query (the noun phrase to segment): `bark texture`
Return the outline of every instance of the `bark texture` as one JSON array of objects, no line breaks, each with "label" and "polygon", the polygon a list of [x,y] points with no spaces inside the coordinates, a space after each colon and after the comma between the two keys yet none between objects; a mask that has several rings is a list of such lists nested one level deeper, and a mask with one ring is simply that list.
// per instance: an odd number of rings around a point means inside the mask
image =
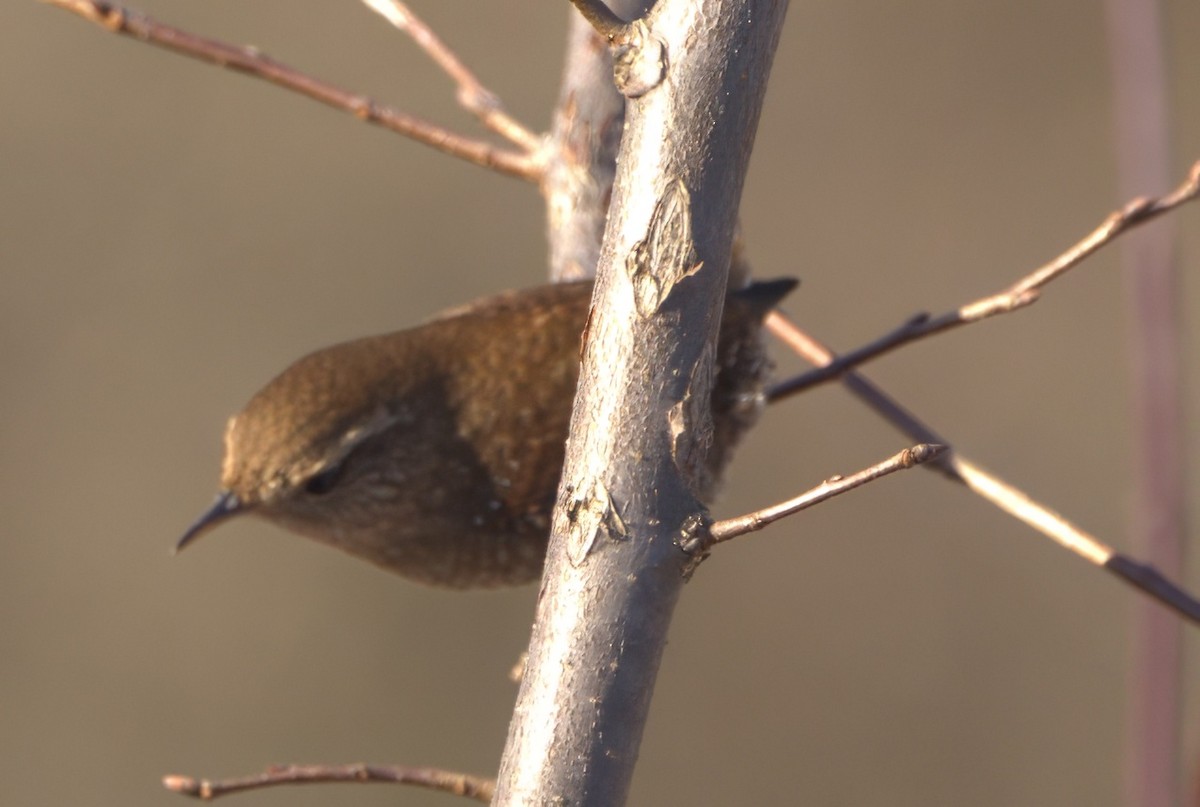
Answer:
[{"label": "bark texture", "polygon": [[697,495],[697,457],[704,457],[710,432],[707,402],[712,376],[712,357],[743,182],[786,3],[767,0],[660,0],[645,19],[634,24],[616,56],[618,85],[629,99],[621,155],[599,263],[596,294],[529,658],[500,772],[496,804],[620,805],[627,795],[674,604],[696,559],[683,549],[707,517]]}]

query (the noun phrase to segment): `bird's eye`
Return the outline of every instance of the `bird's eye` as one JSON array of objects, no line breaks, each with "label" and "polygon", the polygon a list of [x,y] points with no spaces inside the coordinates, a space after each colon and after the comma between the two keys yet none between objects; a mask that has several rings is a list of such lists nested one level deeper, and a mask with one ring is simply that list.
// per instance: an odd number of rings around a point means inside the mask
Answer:
[{"label": "bird's eye", "polygon": [[341,464],[339,463],[324,469],[310,477],[304,484],[304,489],[308,494],[319,496],[328,493],[337,483],[341,474]]}]

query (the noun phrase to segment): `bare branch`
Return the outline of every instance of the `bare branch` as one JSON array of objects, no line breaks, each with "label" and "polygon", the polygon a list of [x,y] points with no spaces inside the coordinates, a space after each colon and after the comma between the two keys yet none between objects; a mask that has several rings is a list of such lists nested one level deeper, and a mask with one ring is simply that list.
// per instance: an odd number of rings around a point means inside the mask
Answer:
[{"label": "bare branch", "polygon": [[571,0],[581,14],[598,33],[611,43],[620,40],[628,30],[628,24],[614,13],[602,0]]},{"label": "bare branch", "polygon": [[1116,554],[1114,550],[1073,524],[1058,513],[1035,501],[1022,491],[998,478],[968,460],[952,456],[948,460],[948,465],[953,471],[955,476],[972,490],[1004,511],[1050,538],[1061,546],[1098,566],[1103,566]]},{"label": "bare branch", "polygon": [[447,45],[401,0],[362,0],[366,5],[389,21],[393,26],[409,35],[416,43],[458,86],[457,99],[462,106],[477,117],[488,129],[503,137],[523,151],[532,154],[542,148],[543,138],[530,130],[506,112],[498,96],[484,86]]},{"label": "bare branch", "polygon": [[935,458],[944,451],[945,446],[923,443],[905,449],[889,458],[847,477],[834,476],[817,486],[787,501],[740,516],[714,522],[709,529],[712,543],[719,543],[763,528],[779,520],[897,471],[911,468]]},{"label": "bare branch", "polygon": [[[593,300],[593,308],[528,659],[498,778],[495,805],[558,803],[605,805],[625,803],[672,613],[694,558],[679,550],[679,533],[703,512],[700,462],[707,433],[686,401],[708,402],[711,348],[726,280],[737,208],[771,63],[788,3],[780,0],[658,0],[641,26],[648,66],[670,74],[630,97]],[[647,79],[652,70],[634,71],[634,78]]]},{"label": "bare branch", "polygon": [[180,775],[168,775],[163,778],[163,784],[166,789],[203,800],[209,800],[234,793],[281,785],[346,782],[409,784],[468,798],[485,803],[491,800],[495,787],[494,780],[436,768],[351,764],[347,765],[296,765],[274,766],[259,774],[235,779],[219,780],[200,780]]},{"label": "bare branch", "polygon": [[833,362],[776,385],[767,393],[770,400],[785,398],[840,376],[850,369],[906,344],[944,331],[1028,306],[1037,300],[1045,286],[1127,231],[1200,196],[1200,161],[1192,166],[1186,181],[1170,193],[1157,199],[1137,198],[1109,216],[1100,226],[1058,257],[1021,279],[1004,291],[978,300],[936,317],[919,314],[894,331],[860,348],[840,355]]},{"label": "bare branch", "polygon": [[[1109,571],[1124,581],[1140,589],[1193,623],[1200,624],[1200,601],[1170,581],[1154,568],[1117,552],[1049,508],[1037,502],[1018,489],[957,454],[951,449],[933,460],[928,466],[965,485],[975,493],[1082,558]],[[912,439],[927,443],[951,444],[859,372],[849,371],[842,375],[843,384],[862,401]],[[766,320],[767,327],[796,353],[817,366],[824,366],[836,360],[835,354],[780,313],[774,311]]]},{"label": "bare branch", "polygon": [[342,89],[298,71],[263,54],[253,47],[232,45],[222,41],[199,36],[161,23],[142,13],[97,0],[42,0],[52,5],[72,12],[115,33],[120,33],[213,64],[257,77],[349,113],[366,122],[373,123],[471,163],[508,175],[532,181],[539,181],[543,170],[535,157],[528,153],[505,150],[485,141],[463,136],[432,123],[377,103],[365,96]]}]

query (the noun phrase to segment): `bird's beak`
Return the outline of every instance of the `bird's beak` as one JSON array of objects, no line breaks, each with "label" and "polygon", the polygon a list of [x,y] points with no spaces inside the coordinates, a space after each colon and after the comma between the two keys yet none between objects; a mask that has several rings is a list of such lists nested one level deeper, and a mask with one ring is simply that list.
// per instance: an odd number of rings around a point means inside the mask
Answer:
[{"label": "bird's beak", "polygon": [[232,491],[220,491],[209,509],[200,516],[185,532],[176,545],[174,551],[178,552],[200,535],[216,525],[248,509]]}]

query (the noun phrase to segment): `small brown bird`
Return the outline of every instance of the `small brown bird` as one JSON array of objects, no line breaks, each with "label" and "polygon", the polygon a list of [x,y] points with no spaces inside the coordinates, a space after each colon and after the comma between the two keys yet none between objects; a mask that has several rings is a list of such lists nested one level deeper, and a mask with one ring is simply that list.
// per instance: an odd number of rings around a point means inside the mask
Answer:
[{"label": "small brown bird", "polygon": [[[551,284],[476,301],[409,330],[347,342],[304,356],[263,388],[227,425],[219,495],[212,507],[185,532],[177,549],[229,517],[248,512],[421,582],[458,588],[522,584],[541,572],[579,369],[579,341],[588,315],[592,283]],[[767,365],[760,337],[762,319],[797,283],[790,279],[757,283],[729,295],[720,333],[717,377],[713,393],[714,443],[710,464],[715,475],[736,438],[757,415]]]}]

